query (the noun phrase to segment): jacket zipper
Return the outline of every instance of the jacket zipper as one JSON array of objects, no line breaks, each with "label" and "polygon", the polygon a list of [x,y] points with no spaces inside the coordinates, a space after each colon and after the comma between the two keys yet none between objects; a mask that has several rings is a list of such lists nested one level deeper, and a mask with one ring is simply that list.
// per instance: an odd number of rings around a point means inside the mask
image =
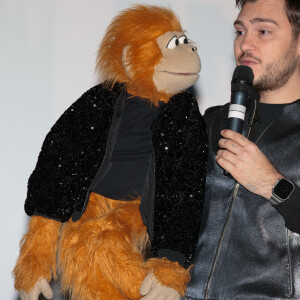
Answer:
[{"label": "jacket zipper", "polygon": [[[125,91],[121,91],[114,105],[114,110],[112,118],[112,122],[109,129],[106,142],[105,151],[101,164],[99,168],[90,185],[86,194],[84,205],[81,207],[81,211],[77,211],[77,213],[74,217],[74,211],[72,217],[74,223],[79,220],[86,209],[89,199],[90,195],[92,191],[95,186],[95,184],[101,177],[105,175],[103,171],[105,167],[107,173],[108,169],[108,165],[109,153],[108,148],[112,154],[113,149],[115,140],[118,133],[119,127],[121,120],[122,114],[124,110],[125,101],[122,99],[127,96]],[[112,149],[110,149],[110,145],[113,145]],[[115,138],[113,136],[115,131]],[[117,116],[120,115],[121,117]]]},{"label": "jacket zipper", "polygon": [[[229,212],[226,219],[221,235],[217,249],[217,251],[213,264],[209,277],[208,281],[204,298],[204,300],[207,300],[208,294],[210,287],[214,271],[219,255],[221,246],[225,233],[233,208],[237,195],[240,185],[237,183],[234,188],[233,196],[232,197],[232,201]],[[287,245],[288,253],[289,269],[290,291],[290,295],[293,295],[294,291],[293,290],[293,279],[292,270],[291,257],[289,241],[290,239],[290,233],[291,233],[287,228]],[[255,100],[254,114],[253,112],[253,114],[250,123],[250,128],[248,132],[247,138],[249,138],[256,111],[257,104]],[[261,134],[257,140],[256,140],[255,144],[257,144],[261,138],[265,133],[273,124],[275,121],[274,119]]]},{"label": "jacket zipper", "polygon": [[293,279],[292,268],[291,253],[290,249],[290,245],[291,231],[288,229],[286,229],[287,234],[286,235],[287,251],[288,255],[289,271],[289,283],[290,287],[289,295],[292,296],[294,295]]},{"label": "jacket zipper", "polygon": [[[209,291],[213,275],[215,268],[220,252],[221,245],[224,238],[227,226],[231,215],[233,210],[234,205],[240,185],[236,182],[234,189],[232,197],[232,199],[229,211],[224,224],[220,238],[218,245],[216,254],[213,263],[212,267],[208,280],[204,297],[204,300],[206,300],[208,296]],[[255,105],[254,107],[254,111],[250,122],[250,126],[247,137],[249,137],[253,123],[256,112],[257,103],[254,100]]]},{"label": "jacket zipper", "polygon": [[225,235],[226,228],[230,217],[232,212],[233,208],[236,198],[238,190],[240,185],[237,182],[236,184],[233,192],[232,201],[230,207],[230,209],[225,222],[221,235],[217,249],[216,256],[215,256],[213,264],[209,277],[205,293],[204,300],[206,300],[208,296],[208,294],[214,271],[219,255],[222,242]]},{"label": "jacket zipper", "polygon": [[[233,209],[237,195],[240,185],[239,183],[236,183],[233,191],[232,200],[230,206],[230,208],[223,227],[219,242],[217,247],[217,251],[214,259],[211,271],[209,275],[207,284],[205,292],[204,299],[205,300],[208,298],[208,295],[213,275],[216,265],[220,252],[220,250],[225,234],[228,223],[233,210]],[[247,136],[248,139],[249,137],[254,120],[255,115],[256,113],[257,103],[258,102],[254,101],[254,109],[252,117],[250,121],[250,127]],[[258,140],[259,140],[266,130],[270,127],[272,123],[268,127],[261,135]]]}]

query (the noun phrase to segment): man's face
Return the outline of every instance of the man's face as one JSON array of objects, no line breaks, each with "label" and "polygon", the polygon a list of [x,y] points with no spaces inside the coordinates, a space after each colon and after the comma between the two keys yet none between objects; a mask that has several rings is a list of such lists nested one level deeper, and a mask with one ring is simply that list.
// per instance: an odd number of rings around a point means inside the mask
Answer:
[{"label": "man's face", "polygon": [[255,2],[247,2],[243,7],[234,24],[237,33],[234,44],[234,49],[237,65],[246,65],[252,68],[254,73],[254,85],[259,91],[275,90],[284,85],[295,72],[296,68],[300,66],[300,38],[293,38],[292,29],[285,11],[284,0],[259,0]]}]

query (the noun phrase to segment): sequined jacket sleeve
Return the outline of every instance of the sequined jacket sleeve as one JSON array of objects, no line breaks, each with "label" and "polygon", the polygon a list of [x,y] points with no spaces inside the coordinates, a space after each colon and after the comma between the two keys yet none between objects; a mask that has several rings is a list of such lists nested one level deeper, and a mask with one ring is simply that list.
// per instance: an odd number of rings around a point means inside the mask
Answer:
[{"label": "sequined jacket sleeve", "polygon": [[41,149],[36,166],[28,181],[28,187],[27,198],[25,202],[25,210],[28,215],[39,215],[54,219],[63,222],[67,221],[71,216],[74,209],[74,205],[81,199],[85,198],[89,187],[102,161],[105,150],[106,141],[114,110],[114,104],[118,95],[118,87],[110,92],[101,85],[97,85],[85,93],[67,109],[51,129],[46,137]]},{"label": "sequined jacket sleeve", "polygon": [[196,99],[189,93],[186,92],[175,96],[162,108],[159,118],[154,122],[152,139],[155,162],[155,172],[154,213],[151,220],[151,216],[146,220],[149,232],[152,239],[152,248],[155,254],[159,257],[166,257],[170,260],[174,260],[179,262],[183,265],[189,263],[196,246],[201,219],[202,208],[202,204],[204,197],[204,192],[207,158],[207,137],[205,123],[203,118],[200,113]]}]

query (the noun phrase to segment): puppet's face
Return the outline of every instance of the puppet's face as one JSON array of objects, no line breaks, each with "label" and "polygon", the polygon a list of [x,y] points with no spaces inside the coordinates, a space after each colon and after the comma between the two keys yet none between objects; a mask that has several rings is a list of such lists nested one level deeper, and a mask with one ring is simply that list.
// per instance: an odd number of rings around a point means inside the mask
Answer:
[{"label": "puppet's face", "polygon": [[175,94],[193,85],[197,81],[201,67],[200,59],[197,53],[197,48],[190,44],[186,36],[183,32],[178,32],[167,32],[157,38],[157,42],[162,54],[162,60],[154,68],[153,81],[158,91],[168,94]]}]

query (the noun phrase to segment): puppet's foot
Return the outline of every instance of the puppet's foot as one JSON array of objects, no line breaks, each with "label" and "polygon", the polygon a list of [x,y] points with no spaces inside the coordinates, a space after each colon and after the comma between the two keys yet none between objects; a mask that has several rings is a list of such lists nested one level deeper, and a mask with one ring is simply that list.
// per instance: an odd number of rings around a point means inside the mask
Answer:
[{"label": "puppet's foot", "polygon": [[47,299],[52,299],[53,297],[53,293],[51,288],[49,284],[45,279],[40,279],[42,280],[37,281],[34,287],[30,292],[26,292],[22,290],[20,292],[20,296],[21,300],[36,300],[39,296],[41,293]]},{"label": "puppet's foot", "polygon": [[180,300],[180,295],[175,289],[165,286],[161,285],[152,273],[150,272],[146,277],[140,289],[140,291],[141,295],[146,296],[140,299],[154,300],[157,299]]},{"label": "puppet's foot", "polygon": [[185,269],[176,262],[172,262],[166,259],[152,258],[147,261],[146,264],[147,268],[151,270],[151,271],[154,276],[162,286],[170,287],[178,292],[181,296],[185,295],[187,285],[190,279],[189,269]]}]

